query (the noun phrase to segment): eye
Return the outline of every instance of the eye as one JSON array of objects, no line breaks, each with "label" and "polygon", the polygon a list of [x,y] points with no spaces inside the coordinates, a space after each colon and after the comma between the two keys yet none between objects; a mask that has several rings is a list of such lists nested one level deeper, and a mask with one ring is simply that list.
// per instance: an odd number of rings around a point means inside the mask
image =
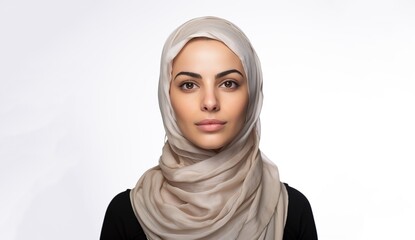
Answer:
[{"label": "eye", "polygon": [[239,84],[235,81],[228,80],[224,82],[221,84],[221,88],[222,87],[230,89],[235,89],[239,87]]},{"label": "eye", "polygon": [[182,90],[191,90],[197,87],[197,85],[195,83],[191,82],[185,82],[181,84],[180,87]]}]

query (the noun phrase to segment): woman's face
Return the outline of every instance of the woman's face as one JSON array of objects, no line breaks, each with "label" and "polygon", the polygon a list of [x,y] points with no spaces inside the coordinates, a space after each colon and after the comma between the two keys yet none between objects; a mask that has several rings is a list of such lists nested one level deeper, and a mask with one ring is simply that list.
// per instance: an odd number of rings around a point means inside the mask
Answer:
[{"label": "woman's face", "polygon": [[218,150],[233,140],[245,123],[246,111],[248,104],[248,89],[247,82],[241,61],[226,45],[219,41],[208,39],[194,39],[188,42],[174,60],[172,66],[172,78],[170,88],[170,98],[177,122],[177,124],[185,138],[197,146],[204,149]]},{"label": "woman's face", "polygon": [[178,126],[186,139],[187,139],[197,146],[204,149],[218,150],[233,140],[244,125],[246,117],[246,111],[248,103],[248,89],[247,82],[241,61],[228,47],[221,42],[215,40],[199,38],[189,41],[173,61],[172,68],[172,76],[170,90],[170,97],[172,105],[176,118]]}]

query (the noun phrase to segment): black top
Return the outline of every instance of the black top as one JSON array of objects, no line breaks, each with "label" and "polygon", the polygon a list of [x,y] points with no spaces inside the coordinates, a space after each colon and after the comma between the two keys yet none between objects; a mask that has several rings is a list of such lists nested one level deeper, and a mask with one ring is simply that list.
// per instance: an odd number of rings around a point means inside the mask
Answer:
[{"label": "black top", "polygon": [[[105,215],[101,232],[100,240],[147,240],[146,236],[139,223],[133,211],[129,196],[130,188],[125,191],[120,193],[113,198],[108,207]],[[283,240],[317,240],[317,232],[311,207],[309,202],[305,196],[302,193],[286,184],[289,202],[288,205],[288,212],[286,224],[284,230]]]}]

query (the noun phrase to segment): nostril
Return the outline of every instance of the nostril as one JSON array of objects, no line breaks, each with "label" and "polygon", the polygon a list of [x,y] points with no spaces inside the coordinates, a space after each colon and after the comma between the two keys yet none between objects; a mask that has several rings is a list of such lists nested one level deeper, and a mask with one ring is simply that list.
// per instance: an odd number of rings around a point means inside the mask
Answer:
[{"label": "nostril", "polygon": [[217,111],[218,109],[218,107],[216,106],[208,107],[210,106],[205,106],[202,108],[206,111]]}]

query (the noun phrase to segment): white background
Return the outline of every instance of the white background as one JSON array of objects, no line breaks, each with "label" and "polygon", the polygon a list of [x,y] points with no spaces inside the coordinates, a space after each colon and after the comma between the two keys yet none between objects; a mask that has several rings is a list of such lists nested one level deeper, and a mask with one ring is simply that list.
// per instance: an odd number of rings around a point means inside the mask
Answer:
[{"label": "white background", "polygon": [[414,204],[415,116],[415,2],[410,0],[370,1],[251,1],[182,1],[54,1],[50,0],[26,1],[2,1],[0,6],[0,239],[71,239],[98,239],[102,222],[107,205],[116,194],[134,186],[139,177],[147,169],[157,163],[165,137],[157,102],[157,86],[160,55],[163,43],[173,29],[190,18],[206,15],[213,15],[226,18],[241,27],[251,40],[263,64],[265,104],[263,108],[261,150],[279,166],[282,180],[304,193],[312,204],[320,239],[413,239]]}]

